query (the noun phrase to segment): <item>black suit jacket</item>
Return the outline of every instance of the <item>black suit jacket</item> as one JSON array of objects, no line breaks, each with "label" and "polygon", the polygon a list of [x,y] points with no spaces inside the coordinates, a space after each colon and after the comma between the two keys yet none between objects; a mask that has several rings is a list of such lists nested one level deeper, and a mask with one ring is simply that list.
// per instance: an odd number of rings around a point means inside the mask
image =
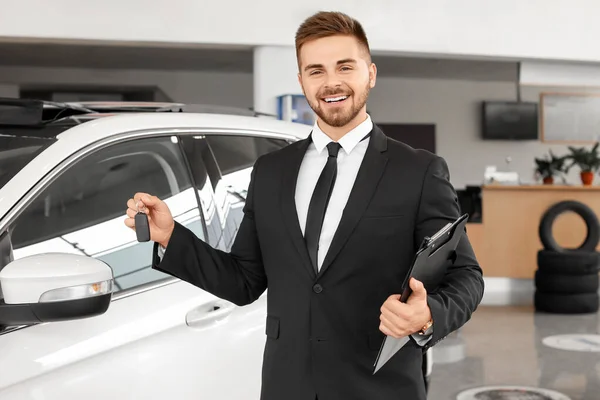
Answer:
[{"label": "black suit jacket", "polygon": [[428,303],[434,319],[433,338],[424,348],[412,340],[373,376],[373,364],[384,336],[379,330],[381,306],[389,296],[398,292],[416,251],[424,236],[430,236],[448,222],[460,216],[457,195],[449,180],[448,167],[443,159],[426,151],[415,149],[387,137],[375,126],[362,164],[339,226],[320,272],[315,275],[299,225],[294,196],[297,175],[310,138],[296,142],[283,149],[260,157],[255,164],[244,210],[245,214],[230,254],[214,249],[177,223],[161,263],[154,248],[153,267],[191,283],[235,304],[245,305],[254,301],[267,289],[266,343],[262,371],[262,400],[314,400],[317,395],[320,400],[426,400],[422,368],[423,352],[468,321],[481,300],[484,288],[481,270],[466,235],[459,243],[455,262],[448,270],[442,286],[428,294]]}]

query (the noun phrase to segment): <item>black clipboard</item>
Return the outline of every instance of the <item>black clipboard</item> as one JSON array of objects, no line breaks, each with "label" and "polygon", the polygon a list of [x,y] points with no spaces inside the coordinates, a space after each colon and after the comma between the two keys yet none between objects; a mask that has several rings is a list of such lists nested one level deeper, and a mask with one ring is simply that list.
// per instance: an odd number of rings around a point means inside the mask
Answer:
[{"label": "black clipboard", "polygon": [[[427,291],[431,292],[439,286],[443,280],[449,262],[454,263],[456,256],[456,248],[465,230],[469,214],[464,214],[455,221],[446,225],[431,237],[425,237],[419,249],[415,255],[412,265],[402,285],[400,302],[406,302],[412,291],[408,283],[412,277],[422,282]],[[409,341],[411,337],[396,338],[385,336],[374,364],[373,375],[395,354]]]}]

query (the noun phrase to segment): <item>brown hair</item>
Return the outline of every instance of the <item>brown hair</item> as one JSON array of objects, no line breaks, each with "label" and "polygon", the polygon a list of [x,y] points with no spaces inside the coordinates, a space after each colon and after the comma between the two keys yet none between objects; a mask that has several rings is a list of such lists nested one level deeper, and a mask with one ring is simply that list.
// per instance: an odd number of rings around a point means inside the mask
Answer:
[{"label": "brown hair", "polygon": [[358,21],[341,12],[319,12],[306,19],[297,30],[295,38],[296,53],[299,64],[299,56],[301,48],[305,43],[317,39],[337,35],[346,35],[355,37],[365,49],[370,58],[370,47],[364,29]]}]

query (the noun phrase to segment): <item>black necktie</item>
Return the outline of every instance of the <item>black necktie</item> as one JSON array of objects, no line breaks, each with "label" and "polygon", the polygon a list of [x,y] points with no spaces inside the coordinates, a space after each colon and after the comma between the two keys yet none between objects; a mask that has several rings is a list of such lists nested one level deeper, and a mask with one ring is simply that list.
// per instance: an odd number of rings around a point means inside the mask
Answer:
[{"label": "black necktie", "polygon": [[329,154],[326,164],[321,173],[313,193],[309,206],[305,231],[305,239],[307,247],[315,272],[318,273],[318,248],[321,231],[326,210],[337,175],[337,156],[340,148],[340,144],[336,142],[330,142],[327,146]]}]

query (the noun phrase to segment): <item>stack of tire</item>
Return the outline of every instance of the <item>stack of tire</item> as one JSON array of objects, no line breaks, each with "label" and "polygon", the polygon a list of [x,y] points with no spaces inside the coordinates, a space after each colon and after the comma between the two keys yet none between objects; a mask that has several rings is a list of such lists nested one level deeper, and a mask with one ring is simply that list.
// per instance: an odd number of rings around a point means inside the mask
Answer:
[{"label": "stack of tire", "polygon": [[[600,224],[596,215],[591,208],[580,202],[570,200],[557,203],[548,209],[542,217],[539,228],[539,236],[544,248],[538,252],[537,262],[539,267],[535,273],[535,283],[534,306],[537,311],[560,314],[581,314],[598,312],[600,304],[598,291],[599,287],[600,255],[596,250],[600,239]],[[577,248],[564,248],[558,244],[552,234],[552,227],[554,222],[559,215],[566,212],[574,212],[582,217],[587,227],[587,234],[583,243]]]}]

